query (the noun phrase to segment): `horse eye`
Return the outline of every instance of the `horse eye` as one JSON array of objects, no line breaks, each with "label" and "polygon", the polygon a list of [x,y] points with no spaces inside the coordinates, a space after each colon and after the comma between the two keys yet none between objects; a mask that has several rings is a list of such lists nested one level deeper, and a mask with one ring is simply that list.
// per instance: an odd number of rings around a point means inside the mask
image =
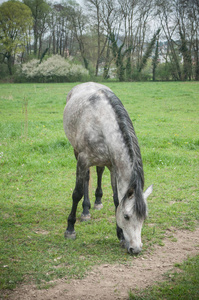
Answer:
[{"label": "horse eye", "polygon": [[130,189],[128,192],[127,196],[129,197],[127,198],[131,198],[132,197],[134,192],[133,189]]},{"label": "horse eye", "polygon": [[125,220],[129,220],[129,216],[126,214],[125,213],[124,218]]}]

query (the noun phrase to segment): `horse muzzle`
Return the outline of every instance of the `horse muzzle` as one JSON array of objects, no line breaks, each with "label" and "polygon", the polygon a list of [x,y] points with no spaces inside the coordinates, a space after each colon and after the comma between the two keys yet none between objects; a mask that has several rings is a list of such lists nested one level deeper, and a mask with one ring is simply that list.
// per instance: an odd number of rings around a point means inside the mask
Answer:
[{"label": "horse muzzle", "polygon": [[138,254],[142,251],[142,247],[129,247],[128,250],[129,253],[132,254]]}]

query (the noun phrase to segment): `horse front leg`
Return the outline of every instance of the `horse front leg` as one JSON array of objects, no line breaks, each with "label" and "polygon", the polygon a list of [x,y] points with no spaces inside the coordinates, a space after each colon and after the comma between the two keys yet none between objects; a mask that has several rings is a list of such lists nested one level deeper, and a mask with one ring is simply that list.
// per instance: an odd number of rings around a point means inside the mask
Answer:
[{"label": "horse front leg", "polygon": [[76,176],[76,183],[75,188],[73,192],[72,198],[73,202],[71,211],[68,218],[68,225],[64,235],[65,235],[66,238],[76,239],[76,233],[74,229],[74,227],[76,220],[76,215],[77,207],[79,202],[83,196],[84,192],[84,185],[86,173],[88,169],[86,165],[86,159],[85,161],[84,155],[79,154],[77,159]]},{"label": "horse front leg", "polygon": [[98,167],[97,165],[96,169],[97,173],[97,188],[95,192],[95,198],[96,196],[94,207],[95,209],[99,210],[103,208],[103,205],[101,201],[103,194],[102,189],[101,185],[102,187],[102,177],[105,167]]},{"label": "horse front leg", "polygon": [[[117,188],[116,178],[114,172],[111,172],[111,182],[113,193],[113,198],[115,206],[115,213],[116,213],[118,205],[119,205],[118,193]],[[116,228],[117,236],[120,242],[120,245],[123,247],[125,247],[125,239],[123,234],[123,230],[119,227],[117,223],[116,224]]]}]

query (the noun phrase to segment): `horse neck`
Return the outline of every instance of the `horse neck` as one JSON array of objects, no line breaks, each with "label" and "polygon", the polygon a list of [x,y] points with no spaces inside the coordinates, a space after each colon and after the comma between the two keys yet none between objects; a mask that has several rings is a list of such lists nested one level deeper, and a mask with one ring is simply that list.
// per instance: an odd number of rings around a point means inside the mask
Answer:
[{"label": "horse neck", "polygon": [[126,193],[129,187],[130,181],[132,176],[133,168],[133,163],[129,160],[125,159],[127,158],[121,153],[120,159],[117,159],[115,162],[114,170],[116,178],[117,185],[117,189],[119,202],[120,202]]},{"label": "horse neck", "polygon": [[131,187],[135,188],[135,186],[139,186],[139,188],[143,189],[144,181],[144,176],[141,157],[140,158],[140,159],[135,156],[133,162],[124,150],[120,152],[120,154],[117,160],[115,160],[114,172],[115,174],[117,185],[118,198],[119,202],[121,201],[130,187]]}]

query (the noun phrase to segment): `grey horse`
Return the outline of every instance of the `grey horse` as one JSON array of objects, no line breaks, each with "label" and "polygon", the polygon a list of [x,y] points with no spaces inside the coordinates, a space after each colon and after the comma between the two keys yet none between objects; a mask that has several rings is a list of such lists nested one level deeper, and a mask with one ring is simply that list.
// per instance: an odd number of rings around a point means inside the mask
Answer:
[{"label": "grey horse", "polygon": [[[76,235],[74,228],[76,220],[76,212],[78,204],[85,193],[88,193],[89,170],[90,166],[97,166],[98,173],[100,181],[105,166],[110,170],[113,193],[113,197],[116,211],[117,235],[121,244],[125,246],[130,254],[137,254],[142,250],[141,233],[143,223],[147,215],[147,205],[146,200],[153,190],[152,184],[144,193],[144,177],[143,168],[140,150],[135,132],[129,116],[123,105],[116,95],[107,86],[91,82],[76,85],[67,95],[67,102],[64,111],[63,121],[65,134],[73,147],[77,161],[76,174],[76,184],[72,195],[73,203],[71,211],[68,220],[68,226],[65,233],[65,237],[74,239]],[[90,202],[88,197],[84,197],[83,206],[83,218],[90,218]],[[99,198],[102,191],[99,191]]]}]

